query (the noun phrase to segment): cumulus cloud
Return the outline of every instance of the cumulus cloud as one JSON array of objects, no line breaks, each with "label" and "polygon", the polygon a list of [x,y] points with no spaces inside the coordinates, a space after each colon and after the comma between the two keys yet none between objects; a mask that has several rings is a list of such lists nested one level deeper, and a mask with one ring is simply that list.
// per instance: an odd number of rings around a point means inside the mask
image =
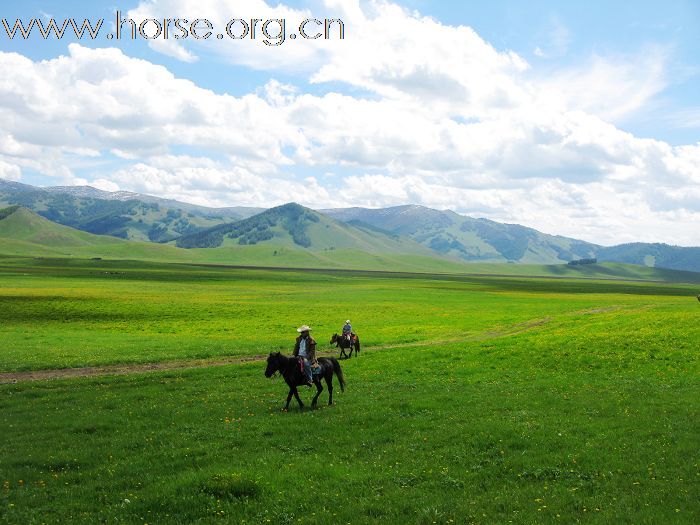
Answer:
[{"label": "cumulus cloud", "polygon": [[119,191],[119,185],[114,182],[114,181],[102,179],[97,179],[90,182],[90,185],[96,188],[104,191],[113,192]]},{"label": "cumulus cloud", "polygon": [[68,54],[49,61],[35,62],[15,53],[1,53],[0,60],[2,66],[20,72],[0,80],[0,114],[3,118],[3,134],[0,138],[0,146],[10,150],[23,157],[37,157],[49,151],[62,153],[100,151],[106,148],[132,155],[145,156],[166,153],[172,144],[205,145],[210,150],[239,156],[242,162],[265,163],[273,166],[285,160],[280,148],[283,136],[294,133],[278,121],[273,107],[255,94],[239,98],[216,94],[198,87],[190,81],[176,78],[166,69],[143,60],[130,58],[117,49],[103,49],[93,50],[71,43]]},{"label": "cumulus cloud", "polygon": [[315,206],[321,201],[330,201],[330,196],[314,177],[308,177],[303,180],[264,177],[252,173],[246,169],[218,163],[210,159],[184,156],[165,156],[154,159],[152,163],[139,163],[113,173],[111,178],[122,186],[143,193],[157,195],[166,195],[171,198],[202,205],[221,207],[236,205],[259,206],[262,202],[266,206],[272,206],[294,201],[304,205]]},{"label": "cumulus cloud", "polygon": [[1,178],[13,181],[21,181],[21,171],[20,167],[16,165],[6,161],[0,156],[0,178]]},{"label": "cumulus cloud", "polygon": [[[388,2],[324,1],[321,14],[259,1],[166,0],[143,2],[127,15],[136,19],[201,16],[219,24],[230,18],[286,17],[291,20],[327,15],[342,18],[348,27],[346,41],[288,42],[274,49],[255,41],[174,42],[168,50],[153,43],[155,50],[189,61],[204,55],[258,69],[301,71],[305,80],[324,86],[346,86],[310,94],[300,85],[283,84],[273,78],[254,92],[238,97],[215,93],[146,60],[128,57],[119,49],[89,49],[72,43],[66,56],[39,62],[15,53],[0,53],[0,67],[17,73],[0,78],[0,176],[19,178],[22,169],[38,171],[66,183],[85,180],[85,162],[95,167],[90,182],[106,189],[116,187],[214,206],[244,205],[267,206],[290,201],[325,208],[341,194],[348,205],[383,206],[409,202],[533,226],[545,231],[606,243],[625,240],[661,240],[700,245],[695,226],[700,218],[693,189],[700,183],[700,144],[675,147],[662,141],[637,138],[614,124],[644,105],[665,87],[668,49],[649,48],[631,57],[593,57],[587,62],[544,75],[512,51],[496,49],[468,27],[449,26]],[[116,169],[99,164],[107,156],[118,160]]]}]

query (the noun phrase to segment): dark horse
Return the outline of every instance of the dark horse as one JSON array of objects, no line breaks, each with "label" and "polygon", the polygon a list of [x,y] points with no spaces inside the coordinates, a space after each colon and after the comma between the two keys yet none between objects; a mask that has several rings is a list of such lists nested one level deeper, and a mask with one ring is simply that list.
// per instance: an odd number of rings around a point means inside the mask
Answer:
[{"label": "dark horse", "polygon": [[[294,396],[299,404],[300,408],[304,407],[298,393],[297,387],[306,384],[306,378],[301,370],[299,362],[296,357],[287,357],[280,354],[280,351],[269,355],[265,372],[266,377],[271,377],[278,371],[285,380],[289,387],[289,392],[284,410],[288,410],[292,396]],[[337,375],[341,390],[344,391],[345,384],[343,374],[338,361],[334,358],[318,358],[317,360],[321,369],[319,373],[313,375],[313,381],[317,390],[312,402],[312,406],[316,406],[318,398],[323,390],[321,383],[321,378],[325,379],[326,384],[329,392],[329,405],[332,405],[333,393],[333,372]]]},{"label": "dark horse", "polygon": [[[360,341],[358,336],[354,334],[354,341],[347,340],[347,337],[334,333],[330,341],[330,344],[336,344],[336,347],[339,347],[341,352],[340,354],[340,358],[346,357],[348,358],[352,357],[353,348],[355,351],[356,357],[358,356],[360,349]],[[349,355],[346,355],[345,350],[350,348]]]}]

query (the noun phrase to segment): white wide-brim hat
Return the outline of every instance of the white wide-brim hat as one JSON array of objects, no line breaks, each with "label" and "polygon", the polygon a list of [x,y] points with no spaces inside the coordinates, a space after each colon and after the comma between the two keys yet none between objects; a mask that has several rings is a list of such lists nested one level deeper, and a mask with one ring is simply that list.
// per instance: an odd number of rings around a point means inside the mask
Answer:
[{"label": "white wide-brim hat", "polygon": [[307,325],[302,325],[301,327],[297,328],[297,332],[311,331],[311,328]]},{"label": "white wide-brim hat", "polygon": [[350,324],[350,320],[346,320],[346,323],[349,324]]}]

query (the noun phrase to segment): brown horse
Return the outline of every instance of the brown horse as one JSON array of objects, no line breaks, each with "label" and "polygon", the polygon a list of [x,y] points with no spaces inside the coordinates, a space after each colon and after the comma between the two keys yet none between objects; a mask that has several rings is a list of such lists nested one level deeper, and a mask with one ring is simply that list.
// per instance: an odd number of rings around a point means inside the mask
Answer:
[{"label": "brown horse", "polygon": [[[343,358],[344,357],[348,358],[352,357],[353,348],[355,350],[356,358],[359,354],[360,348],[360,342],[359,337],[355,334],[352,335],[352,340],[350,340],[345,336],[334,333],[330,341],[330,345],[335,343],[337,348],[339,347],[341,352],[339,358]],[[345,350],[349,348],[349,355],[346,355]]]}]

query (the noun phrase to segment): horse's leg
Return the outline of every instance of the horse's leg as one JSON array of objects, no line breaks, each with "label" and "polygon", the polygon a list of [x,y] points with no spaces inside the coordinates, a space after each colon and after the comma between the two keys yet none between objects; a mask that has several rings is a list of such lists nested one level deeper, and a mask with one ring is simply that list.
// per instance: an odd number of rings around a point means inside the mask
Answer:
[{"label": "horse's leg", "polygon": [[333,370],[331,369],[330,373],[326,373],[325,375],[325,379],[329,393],[329,401],[328,403],[330,407],[333,403],[332,399],[333,393],[333,387],[332,382],[333,374]]},{"label": "horse's leg", "polygon": [[299,405],[300,409],[303,409],[304,405],[299,396],[296,386],[293,386],[292,388],[292,392],[297,401]]},{"label": "horse's leg", "polygon": [[347,358],[347,354],[346,356],[344,347],[340,346],[339,348],[340,348],[341,353],[339,357],[341,360],[343,357]]},{"label": "horse's leg", "polygon": [[293,391],[291,386],[287,397],[286,404],[283,410],[286,411],[288,410],[291,399],[293,395]]},{"label": "horse's leg", "polygon": [[319,378],[318,377],[314,380],[314,384],[315,384],[317,388],[317,392],[314,397],[312,401],[312,407],[316,406],[319,395],[323,392],[323,387],[321,383]]}]

